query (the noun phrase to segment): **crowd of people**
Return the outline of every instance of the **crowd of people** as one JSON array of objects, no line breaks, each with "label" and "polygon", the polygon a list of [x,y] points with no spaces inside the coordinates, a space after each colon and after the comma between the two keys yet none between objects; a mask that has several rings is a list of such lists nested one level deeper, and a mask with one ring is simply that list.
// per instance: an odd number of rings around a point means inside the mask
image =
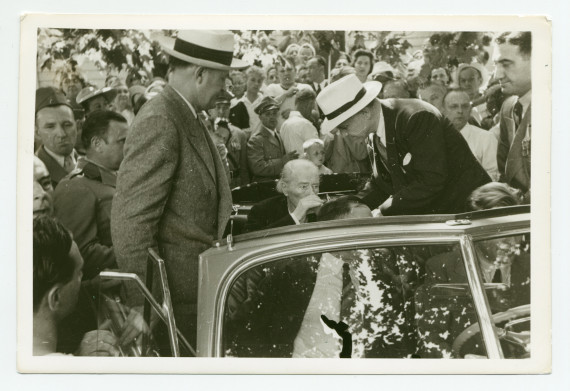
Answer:
[{"label": "crowd of people", "polygon": [[[165,78],[153,77],[145,72],[131,72],[125,81],[111,74],[101,89],[89,83],[79,74],[66,75],[58,86],[39,88],[36,92],[35,112],[34,207],[34,354],[64,353],[114,355],[146,329],[134,308],[118,332],[93,337],[92,329],[102,329],[90,312],[89,298],[99,295],[102,289],[128,302],[130,293],[117,290],[116,284],[107,286],[97,278],[101,270],[119,270],[145,275],[147,248],[156,248],[165,260],[177,325],[192,346],[196,338],[198,255],[223,236],[232,211],[232,188],[264,181],[276,181],[279,195],[253,206],[245,230],[250,231],[315,221],[315,211],[326,210],[326,203],[318,195],[321,176],[356,172],[371,177],[356,197],[376,216],[467,212],[471,193],[492,182],[510,194],[519,194],[522,203],[530,203],[531,75],[531,36],[529,32],[509,32],[497,36],[496,72],[491,79],[482,63],[460,64],[452,74],[446,67],[433,69],[428,81],[414,84],[366,49],[337,53],[334,65],[306,41],[292,42],[260,60],[261,55],[234,57],[234,36],[231,32],[179,31],[177,38],[160,41],[164,52],[169,55],[169,69]],[[81,300],[80,287],[88,292]]]}]

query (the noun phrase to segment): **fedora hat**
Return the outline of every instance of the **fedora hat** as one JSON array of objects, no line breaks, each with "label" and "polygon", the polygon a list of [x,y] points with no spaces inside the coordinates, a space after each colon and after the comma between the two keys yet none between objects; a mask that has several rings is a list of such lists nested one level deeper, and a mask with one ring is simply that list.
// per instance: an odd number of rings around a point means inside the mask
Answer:
[{"label": "fedora hat", "polygon": [[370,81],[363,84],[354,73],[340,79],[332,83],[321,91],[317,97],[317,103],[326,118],[321,125],[321,129],[326,132],[329,132],[340,124],[360,111],[374,99],[378,96],[382,88],[381,82]]},{"label": "fedora hat", "polygon": [[169,55],[186,62],[205,67],[220,70],[241,69],[250,66],[247,62],[233,57],[234,49],[234,36],[230,31],[208,30],[181,30],[175,39],[163,36],[156,37],[165,52]]}]

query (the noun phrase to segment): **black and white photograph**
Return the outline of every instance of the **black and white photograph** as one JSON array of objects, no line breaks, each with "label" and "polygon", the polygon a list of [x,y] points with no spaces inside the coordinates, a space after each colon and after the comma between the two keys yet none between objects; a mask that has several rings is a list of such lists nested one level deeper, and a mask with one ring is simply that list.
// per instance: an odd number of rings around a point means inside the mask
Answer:
[{"label": "black and white photograph", "polygon": [[542,17],[348,17],[164,17],[159,23],[146,16],[27,15],[22,26],[18,150],[18,370],[27,373],[454,373],[549,373],[551,369],[550,221],[551,33],[549,21]]}]

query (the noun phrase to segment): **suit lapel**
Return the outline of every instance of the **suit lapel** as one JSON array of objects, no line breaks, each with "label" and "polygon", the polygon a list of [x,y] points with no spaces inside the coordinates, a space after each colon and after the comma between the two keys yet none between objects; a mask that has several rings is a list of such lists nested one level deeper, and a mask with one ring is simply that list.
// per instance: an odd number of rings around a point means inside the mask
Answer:
[{"label": "suit lapel", "polygon": [[43,145],[38,151],[37,155],[45,164],[55,188],[55,185],[64,177],[68,174],[63,167],[61,167],[45,150]]},{"label": "suit lapel", "polygon": [[212,158],[213,153],[217,151],[201,121],[195,117],[185,101],[181,97],[171,86],[167,85],[164,90],[164,94],[174,105],[174,111],[178,113],[178,118],[183,121],[183,128],[190,145],[195,151],[198,157],[202,160],[210,175],[212,180],[216,183],[216,176],[214,162]]},{"label": "suit lapel", "polygon": [[273,136],[275,135],[271,134],[269,130],[263,126],[261,128],[262,135],[272,144],[276,147],[283,153],[282,142],[276,138],[279,136]]},{"label": "suit lapel", "polygon": [[387,162],[388,169],[392,180],[392,184],[395,192],[397,192],[406,185],[406,182],[400,159],[396,142],[396,135],[395,122],[396,122],[393,108],[383,103],[381,104],[383,115],[385,128],[386,140]]},{"label": "suit lapel", "polygon": [[528,126],[530,125],[531,119],[531,107],[529,105],[515,134],[507,159],[505,171],[506,178],[508,183],[513,183],[513,180],[522,185],[529,182],[528,173],[524,172],[525,164],[525,157],[523,153],[523,141],[526,136]]}]

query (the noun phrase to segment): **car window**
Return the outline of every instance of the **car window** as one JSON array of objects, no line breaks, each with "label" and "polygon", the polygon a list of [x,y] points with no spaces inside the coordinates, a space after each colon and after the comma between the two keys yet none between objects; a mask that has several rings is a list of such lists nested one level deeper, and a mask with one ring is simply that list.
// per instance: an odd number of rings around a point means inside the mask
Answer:
[{"label": "car window", "polygon": [[[334,357],[393,358],[456,357],[452,350],[455,338],[465,329],[478,321],[468,287],[464,264],[458,244],[433,245],[391,246],[368,248],[349,248],[339,251],[313,253],[273,260],[250,268],[237,277],[230,287],[225,306],[222,336],[222,351],[225,356],[242,357]],[[480,336],[474,336],[468,354],[482,355],[486,353]]]},{"label": "car window", "polygon": [[[505,358],[530,358],[530,303],[531,285],[530,262],[530,234],[517,234],[476,241],[474,242],[480,277],[485,286],[485,290],[503,352]],[[470,342],[470,336],[479,332],[476,324],[461,337],[456,348],[462,351]]]}]

